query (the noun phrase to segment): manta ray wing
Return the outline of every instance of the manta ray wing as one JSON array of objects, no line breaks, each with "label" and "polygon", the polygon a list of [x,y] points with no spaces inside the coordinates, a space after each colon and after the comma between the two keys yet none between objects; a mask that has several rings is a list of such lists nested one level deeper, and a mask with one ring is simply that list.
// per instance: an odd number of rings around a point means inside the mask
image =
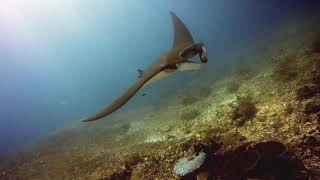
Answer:
[{"label": "manta ray wing", "polygon": [[177,17],[175,13],[171,12],[170,13],[171,15],[174,28],[174,40],[172,48],[179,47],[185,47],[189,45],[194,43],[193,38],[191,34],[187,28],[181,20]]}]

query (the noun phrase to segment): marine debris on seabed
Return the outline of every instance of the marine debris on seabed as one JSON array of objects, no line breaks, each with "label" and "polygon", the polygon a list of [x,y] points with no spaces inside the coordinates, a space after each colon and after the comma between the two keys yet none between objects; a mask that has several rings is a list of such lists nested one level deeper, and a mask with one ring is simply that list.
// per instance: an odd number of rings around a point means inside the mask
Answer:
[{"label": "marine debris on seabed", "polygon": [[[113,118],[98,125],[87,125],[83,127],[76,127],[59,132],[29,147],[25,151],[3,160],[0,166],[0,179],[124,179],[271,179],[320,179],[320,70],[319,37],[317,31],[310,31],[310,27],[301,27],[300,32],[286,38],[283,34],[278,39],[274,37],[273,43],[265,45],[263,56],[256,55],[260,60],[249,66],[257,66],[231,75],[208,83],[208,87],[200,95],[196,88],[181,89],[181,95],[173,94],[170,98],[169,106],[143,107],[114,115]],[[260,69],[253,73],[250,69]],[[249,53],[248,58],[253,55]]]}]

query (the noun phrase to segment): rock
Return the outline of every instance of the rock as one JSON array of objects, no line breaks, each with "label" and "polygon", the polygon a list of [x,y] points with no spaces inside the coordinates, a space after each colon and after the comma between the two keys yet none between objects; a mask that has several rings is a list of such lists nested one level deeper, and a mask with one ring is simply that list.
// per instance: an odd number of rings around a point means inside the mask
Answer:
[{"label": "rock", "polygon": [[223,145],[225,148],[230,150],[236,148],[242,144],[246,139],[247,138],[240,133],[236,131],[237,132],[231,131],[226,133],[225,133],[222,140]]},{"label": "rock", "polygon": [[146,165],[144,164],[139,164],[132,170],[131,174],[131,178],[129,179],[134,180],[138,180],[143,178],[141,176],[143,171],[146,167]]},{"label": "rock", "polygon": [[320,53],[320,40],[315,40],[312,44],[312,52],[316,53]]},{"label": "rock", "polygon": [[210,176],[210,172],[208,171],[203,171],[201,172],[200,172],[196,175],[196,179],[199,180],[209,180],[211,175]]},{"label": "rock", "polygon": [[253,101],[251,96],[246,96],[242,97],[237,97],[236,105],[233,107],[230,118],[232,119],[236,126],[240,126],[244,125],[246,121],[251,119],[254,118],[257,112],[257,109]]},{"label": "rock", "polygon": [[203,152],[208,153],[209,151],[209,147],[206,145],[202,143],[198,143],[193,145],[194,151],[194,152],[198,153]]},{"label": "rock", "polygon": [[309,115],[310,114],[314,114],[320,112],[320,103],[318,102],[311,102],[307,104],[306,104],[304,112]]},{"label": "rock", "polygon": [[289,115],[293,113],[294,111],[294,106],[293,108],[292,104],[288,103],[290,104],[287,104],[284,110],[284,114],[287,115]]},{"label": "rock", "polygon": [[139,153],[134,153],[132,154],[127,157],[126,164],[128,166],[133,166],[139,163],[139,162],[143,162],[143,159]]},{"label": "rock", "polygon": [[285,145],[279,142],[275,141],[269,141],[267,142],[262,142],[255,145],[254,148],[259,154],[261,156],[268,157],[273,156],[277,156],[283,154],[286,150],[287,149]]},{"label": "rock", "polygon": [[313,146],[320,143],[320,136],[311,136],[306,139],[306,143],[310,146]]},{"label": "rock", "polygon": [[196,155],[193,155],[189,157],[181,158],[175,165],[173,171],[175,175],[181,177],[185,177],[192,174],[199,172],[205,166],[208,161],[208,157],[206,153],[202,152],[201,152]]},{"label": "rock", "polygon": [[312,129],[307,133],[309,134],[305,134],[302,138],[302,144],[309,146],[316,146],[320,145],[320,133],[318,129],[319,128],[314,128],[316,129]]},{"label": "rock", "polygon": [[314,84],[319,85],[320,85],[320,72],[318,69],[317,71],[313,71],[312,74],[312,80]]},{"label": "rock", "polygon": [[315,155],[320,156],[320,147],[315,147],[314,150]]},{"label": "rock", "polygon": [[315,86],[304,86],[300,88],[299,88],[296,93],[296,99],[300,100],[309,99],[313,97],[319,93],[319,89]]}]

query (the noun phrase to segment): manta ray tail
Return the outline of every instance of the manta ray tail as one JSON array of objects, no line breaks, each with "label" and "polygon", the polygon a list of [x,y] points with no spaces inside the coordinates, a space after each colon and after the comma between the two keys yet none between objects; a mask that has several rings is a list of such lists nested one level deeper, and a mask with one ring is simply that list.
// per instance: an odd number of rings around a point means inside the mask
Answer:
[{"label": "manta ray tail", "polygon": [[141,87],[143,87],[144,84],[153,77],[162,71],[168,68],[167,66],[164,66],[157,69],[154,69],[154,70],[147,73],[136,83],[130,88],[120,97],[117,99],[110,105],[103,109],[103,110],[92,116],[84,119],[81,121],[85,122],[88,122],[97,120],[102,118],[110,114],[118,109],[133,97]]}]

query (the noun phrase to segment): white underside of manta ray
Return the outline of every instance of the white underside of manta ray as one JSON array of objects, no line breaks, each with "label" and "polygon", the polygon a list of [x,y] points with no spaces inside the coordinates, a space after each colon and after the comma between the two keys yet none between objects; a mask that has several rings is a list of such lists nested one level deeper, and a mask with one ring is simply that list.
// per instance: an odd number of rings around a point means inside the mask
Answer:
[{"label": "white underside of manta ray", "polygon": [[185,71],[190,70],[198,70],[201,66],[201,64],[191,61],[191,58],[198,54],[202,63],[207,63],[207,51],[204,44],[200,43],[194,44],[193,38],[191,34],[182,21],[172,12],[170,12],[172,19],[174,27],[174,42],[172,48],[168,52],[164,54],[159,58],[144,71],[139,70],[140,75],[140,79],[132,86],[121,96],[108,106],[103,109],[99,112],[92,116],[86,118],[81,121],[86,122],[98,120],[108,115],[117,110],[132,98],[142,87],[151,83],[169,76],[177,70]]}]

